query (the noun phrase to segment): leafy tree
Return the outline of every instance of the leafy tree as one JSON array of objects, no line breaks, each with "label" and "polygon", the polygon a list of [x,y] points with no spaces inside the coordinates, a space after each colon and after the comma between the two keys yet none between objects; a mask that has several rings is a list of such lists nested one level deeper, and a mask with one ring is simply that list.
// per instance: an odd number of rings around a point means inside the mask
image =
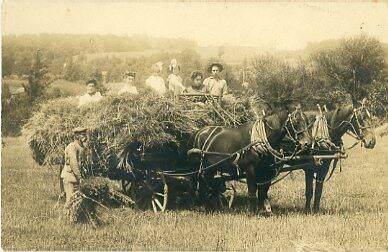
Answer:
[{"label": "leafy tree", "polygon": [[35,64],[32,68],[28,79],[28,84],[23,84],[26,93],[30,99],[32,101],[36,101],[35,100],[43,95],[44,91],[48,85],[49,81],[46,75],[47,73],[47,67],[41,54],[40,50],[39,49],[36,53],[36,60]]},{"label": "leafy tree", "polygon": [[260,98],[273,106],[277,107],[288,104],[294,101],[293,93],[294,89],[295,81],[295,75],[292,68],[287,64],[279,58],[269,55],[264,55],[254,58],[251,63],[252,67],[252,74],[248,77],[250,78],[249,82],[255,84],[254,88],[256,89],[257,93]]},{"label": "leafy tree", "polygon": [[373,82],[381,82],[384,77],[383,72],[385,66],[384,59],[384,53],[381,44],[378,40],[363,35],[361,36],[342,40],[339,47],[333,49],[321,51],[315,54],[312,58],[317,68],[317,72],[322,75],[327,83],[334,87],[339,86],[349,93],[351,95],[353,102],[360,100],[368,95],[368,87]]}]

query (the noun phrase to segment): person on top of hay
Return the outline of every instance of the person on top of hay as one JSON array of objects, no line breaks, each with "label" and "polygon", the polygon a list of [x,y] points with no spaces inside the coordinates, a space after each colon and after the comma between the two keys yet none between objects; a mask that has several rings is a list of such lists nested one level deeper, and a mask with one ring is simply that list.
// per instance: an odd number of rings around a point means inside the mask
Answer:
[{"label": "person on top of hay", "polygon": [[138,94],[137,88],[134,86],[134,82],[136,75],[136,73],[127,71],[125,71],[123,75],[123,80],[124,86],[119,90],[118,95],[120,95],[124,93]]},{"label": "person on top of hay", "polygon": [[152,66],[153,74],[145,81],[145,85],[148,87],[149,87],[161,95],[163,95],[165,94],[167,90],[163,78],[161,77],[161,73],[163,69],[163,63],[161,62],[157,62]]},{"label": "person on top of hay", "polygon": [[64,191],[66,196],[66,200],[65,207],[68,207],[72,200],[75,196],[76,190],[78,190],[79,185],[82,179],[82,175],[81,170],[86,163],[87,157],[86,153],[86,149],[87,129],[83,127],[78,127],[73,129],[74,137],[74,141],[69,144],[65,149],[65,164],[63,169],[61,173],[61,178],[63,179]]},{"label": "person on top of hay", "polygon": [[180,68],[178,64],[177,63],[176,59],[173,59],[171,62],[170,66],[169,64],[169,70],[170,74],[168,77],[166,83],[167,81],[168,90],[173,92],[175,96],[177,96],[185,90],[185,88],[183,84],[183,79],[179,76],[180,70]]},{"label": "person on top of hay", "polygon": [[191,73],[191,84],[189,88],[186,89],[187,93],[192,93],[205,94],[207,91],[206,87],[203,84],[203,74],[200,70],[196,70]]},{"label": "person on top of hay", "polygon": [[79,100],[78,107],[94,102],[97,102],[101,100],[102,98],[102,97],[101,93],[97,91],[96,87],[97,85],[97,81],[93,79],[86,82],[87,89],[85,94],[79,97]]},{"label": "person on top of hay", "polygon": [[207,92],[211,95],[214,95],[219,97],[222,98],[222,96],[227,94],[228,90],[227,88],[227,84],[225,80],[221,78],[220,73],[221,72],[222,72],[224,68],[222,64],[217,62],[212,62],[214,63],[211,63],[207,71],[211,73],[211,76],[205,79],[203,84],[206,88]]},{"label": "person on top of hay", "polygon": [[191,77],[190,83],[190,87],[188,87],[185,91],[185,93],[190,94],[197,95],[199,96],[194,96],[192,99],[195,103],[201,107],[205,106],[206,101],[206,97],[200,95],[203,95],[207,93],[206,87],[203,84],[203,74],[200,70],[196,70],[191,73],[190,79]]}]

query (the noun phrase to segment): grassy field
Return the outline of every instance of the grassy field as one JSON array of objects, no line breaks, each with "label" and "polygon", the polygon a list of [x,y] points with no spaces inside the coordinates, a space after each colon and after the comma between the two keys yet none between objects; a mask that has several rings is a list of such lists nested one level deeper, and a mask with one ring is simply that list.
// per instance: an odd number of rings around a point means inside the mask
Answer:
[{"label": "grassy field", "polygon": [[294,179],[287,178],[273,187],[270,192],[275,216],[268,218],[261,218],[247,215],[245,188],[240,194],[235,208],[231,211],[207,213],[196,210],[170,210],[164,213],[141,212],[126,208],[119,208],[102,211],[102,217],[106,224],[96,230],[92,226],[70,224],[60,218],[60,212],[54,208],[59,190],[55,170],[45,167],[38,167],[31,158],[24,138],[4,138],[5,146],[2,150],[2,189],[2,248],[8,250],[79,250],[83,249],[92,250],[104,249],[127,250],[131,249],[220,250],[253,249],[287,249],[303,251],[321,249],[321,251],[349,249],[388,250],[387,202],[386,195],[388,138],[378,138],[378,143],[374,150],[365,150],[358,147],[349,152],[349,157],[343,164],[343,172],[337,170],[335,176],[326,184],[322,206],[323,213],[318,215],[303,215],[304,195],[303,173],[296,171]]}]

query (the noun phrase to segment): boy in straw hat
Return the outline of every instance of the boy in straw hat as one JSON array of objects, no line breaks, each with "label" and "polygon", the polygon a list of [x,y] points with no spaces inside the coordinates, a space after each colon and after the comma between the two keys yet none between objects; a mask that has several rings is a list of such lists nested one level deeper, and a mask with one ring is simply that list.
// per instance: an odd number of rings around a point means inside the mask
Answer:
[{"label": "boy in straw hat", "polygon": [[64,190],[66,196],[66,200],[65,207],[68,207],[72,200],[75,195],[76,190],[78,190],[79,185],[82,179],[82,175],[81,170],[86,163],[86,151],[85,151],[87,135],[87,129],[83,127],[78,127],[73,129],[74,137],[74,141],[67,146],[65,150],[65,164],[60,176],[63,180]]},{"label": "boy in straw hat", "polygon": [[210,72],[211,76],[205,79],[203,83],[207,90],[209,94],[221,97],[227,94],[227,84],[225,80],[221,78],[220,74],[223,69],[224,69],[222,64],[217,62],[212,62],[214,63],[211,63],[208,69],[208,72]]}]

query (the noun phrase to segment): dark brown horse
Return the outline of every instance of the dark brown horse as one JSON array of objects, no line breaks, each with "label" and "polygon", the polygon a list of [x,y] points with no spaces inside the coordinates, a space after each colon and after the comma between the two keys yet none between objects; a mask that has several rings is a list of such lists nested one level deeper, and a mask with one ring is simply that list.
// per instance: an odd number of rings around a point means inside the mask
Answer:
[{"label": "dark brown horse", "polygon": [[[374,131],[372,127],[372,119],[369,112],[363,103],[359,108],[354,109],[353,105],[339,107],[326,113],[331,141],[337,146],[342,146],[342,137],[346,132],[350,131],[358,140],[362,142],[365,148],[370,149],[374,148],[376,141]],[[306,193],[306,198],[305,211],[308,213],[317,213],[320,209],[320,204],[323,188],[323,184],[328,173],[331,162],[335,166],[337,161],[327,159],[323,161],[322,165],[317,165],[311,164],[307,166],[305,170]],[[314,189],[313,184],[315,178],[315,190],[313,207],[310,207]]]},{"label": "dark brown horse", "polygon": [[[244,172],[247,178],[248,192],[250,200],[250,209],[253,213],[256,209],[257,198],[259,199],[259,208],[269,212],[271,211],[267,194],[265,192],[265,188],[258,186],[258,182],[262,182],[262,178],[271,180],[276,174],[271,167],[267,169],[263,169],[267,162],[273,162],[274,158],[270,151],[259,150],[250,146],[252,142],[252,130],[256,124],[255,122],[249,122],[237,128],[232,128],[212,126],[201,129],[189,140],[189,145],[194,149],[200,149],[205,153],[202,157],[202,163],[198,155],[189,157],[192,161],[193,165],[197,167],[202,164],[205,169],[210,165],[216,164],[225,159],[225,155],[229,155],[238,152],[238,154],[234,155],[225,162],[220,163],[217,168],[207,173],[203,180],[207,186],[212,179],[216,174],[225,172],[230,174]],[[278,147],[281,140],[288,134],[301,148],[305,148],[311,144],[311,138],[307,128],[305,117],[300,109],[297,109],[291,113],[285,110],[267,116],[263,119],[266,137],[270,147],[273,151]],[[258,197],[256,196],[259,189],[259,193]]]}]

